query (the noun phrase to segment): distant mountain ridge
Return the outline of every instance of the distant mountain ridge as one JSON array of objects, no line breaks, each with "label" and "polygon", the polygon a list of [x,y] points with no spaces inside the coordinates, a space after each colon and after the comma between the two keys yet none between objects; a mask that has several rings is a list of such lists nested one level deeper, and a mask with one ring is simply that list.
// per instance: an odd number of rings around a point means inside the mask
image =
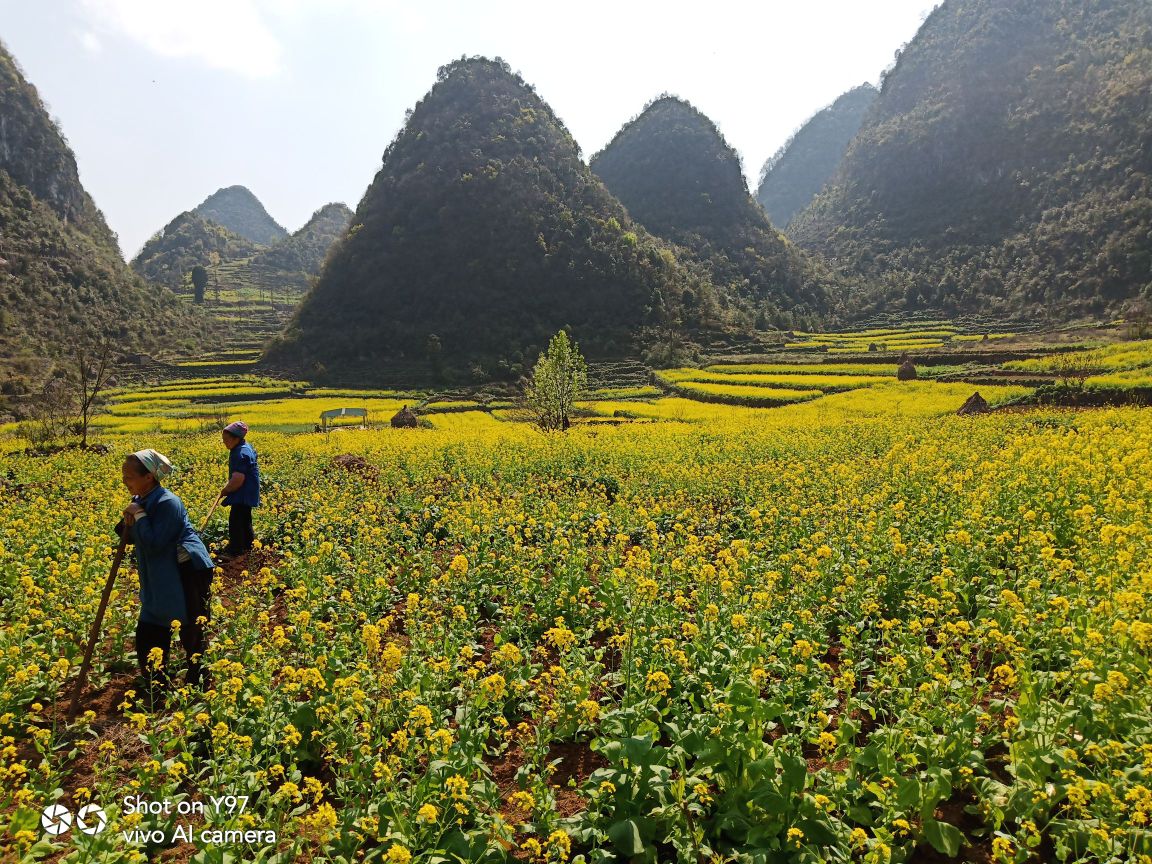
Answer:
[{"label": "distant mountain ridge", "polygon": [[261,245],[271,245],[288,237],[288,232],[269,215],[257,197],[244,186],[234,185],[216,191],[195,208],[192,212],[227,229],[235,234]]},{"label": "distant mountain ridge", "polygon": [[885,78],[881,92],[832,181],[788,229],[798,242],[836,261],[845,273],[863,285],[852,300],[859,312],[921,308],[1061,318],[1117,312],[1131,298],[1152,295],[1152,5],[1141,0],[947,0],[932,13]]},{"label": "distant mountain ridge", "polygon": [[639,228],[581,160],[577,144],[541,98],[501,60],[461,59],[441,69],[435,84],[386,151],[382,167],[362,199],[345,239],[336,247],[285,336],[269,350],[269,362],[324,365],[371,364],[386,359],[514,372],[531,363],[557,329],[567,326],[587,356],[624,356],[640,352],[646,332],[678,327],[682,294],[692,292],[708,308],[708,281],[682,268],[674,253]]},{"label": "distant mountain ridge", "polygon": [[180,214],[147,242],[131,263],[134,270],[148,280],[165,286],[175,291],[185,288],[192,269],[197,266],[210,267],[225,262],[250,257],[262,247],[193,211],[186,211]]},{"label": "distant mountain ridge", "polygon": [[309,278],[318,274],[329,248],[345,231],[352,214],[344,203],[331,203],[317,210],[303,227],[269,247],[256,243],[193,211],[183,212],[149,240],[132,262],[132,266],[142,277],[177,291],[190,291],[190,272],[196,265],[211,269],[223,264],[236,264],[227,270],[228,278],[220,280],[225,288],[258,282],[264,285],[278,285],[287,294],[302,295],[309,286]]},{"label": "distant mountain ridge", "polygon": [[125,264],[112,231],[80,182],[73,153],[49,117],[34,87],[25,80],[12,55],[0,44],[0,359],[21,354],[41,355],[67,349],[81,340],[111,338],[126,350],[151,351],[204,345],[210,336],[205,320],[193,312],[173,303],[167,291],[144,284]]},{"label": "distant mountain ridge", "polygon": [[866,83],[845,93],[805,122],[772,157],[767,160],[761,170],[756,196],[774,226],[787,233],[787,226],[795,214],[803,210],[820,191],[836,170],[879,92],[873,85]]},{"label": "distant mountain ridge", "polygon": [[313,276],[318,274],[331,246],[344,234],[354,215],[347,205],[339,202],[325,204],[311,216],[307,223],[291,235],[257,254],[254,263],[282,271],[298,271]]},{"label": "distant mountain ridge", "polygon": [[606,147],[592,158],[591,167],[634,217],[652,233],[689,251],[690,256],[708,270],[724,301],[738,306],[749,318],[747,326],[791,328],[799,319],[812,319],[827,312],[827,278],[816,264],[808,260],[774,229],[748,192],[738,157],[711,120],[682,99],[666,95],[650,103],[640,115],[623,127]]}]

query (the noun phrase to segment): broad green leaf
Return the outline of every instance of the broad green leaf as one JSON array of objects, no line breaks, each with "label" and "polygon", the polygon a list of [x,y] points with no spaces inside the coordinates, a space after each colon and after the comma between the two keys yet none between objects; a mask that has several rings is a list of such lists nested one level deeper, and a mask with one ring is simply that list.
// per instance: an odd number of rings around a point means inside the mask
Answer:
[{"label": "broad green leaf", "polygon": [[927,819],[924,824],[924,835],[935,850],[950,857],[955,857],[958,853],[964,839],[963,835],[958,828],[948,823],[939,821],[935,819]]},{"label": "broad green leaf", "polygon": [[652,739],[645,737],[632,737],[625,739],[621,742],[625,756],[634,763],[642,763],[645,757],[652,749]]},{"label": "broad green leaf", "polygon": [[808,841],[820,846],[830,846],[837,843],[838,838],[827,818],[815,817],[803,819],[796,825],[803,831]]},{"label": "broad green leaf", "polygon": [[802,757],[789,755],[778,756],[784,782],[791,791],[799,791],[803,789],[807,778],[807,763]]},{"label": "broad green leaf", "polygon": [[909,809],[915,806],[919,801],[921,797],[921,783],[915,778],[900,778],[897,782],[897,792],[896,799],[899,806],[904,809]]},{"label": "broad green leaf", "polygon": [[613,824],[608,830],[608,836],[620,852],[627,855],[638,855],[644,853],[644,847],[638,827],[634,821],[629,819]]},{"label": "broad green leaf", "polygon": [[27,807],[20,807],[12,814],[8,828],[8,832],[11,836],[22,830],[26,830],[35,833],[39,833],[40,828],[41,814]]}]

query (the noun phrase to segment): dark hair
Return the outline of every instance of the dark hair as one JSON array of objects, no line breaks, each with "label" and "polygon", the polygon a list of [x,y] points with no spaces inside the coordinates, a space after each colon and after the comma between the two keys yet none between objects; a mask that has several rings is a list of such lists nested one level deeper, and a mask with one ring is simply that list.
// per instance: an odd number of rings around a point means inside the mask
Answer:
[{"label": "dark hair", "polygon": [[134,454],[130,454],[125,457],[125,464],[131,464],[136,473],[142,477],[151,473],[140,459]]}]

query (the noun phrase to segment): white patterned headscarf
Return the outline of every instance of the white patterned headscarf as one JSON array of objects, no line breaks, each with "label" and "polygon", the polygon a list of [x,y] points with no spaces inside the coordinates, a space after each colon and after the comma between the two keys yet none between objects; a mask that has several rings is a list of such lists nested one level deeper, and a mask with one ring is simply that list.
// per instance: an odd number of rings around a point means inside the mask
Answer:
[{"label": "white patterned headscarf", "polygon": [[153,449],[143,449],[133,454],[155,478],[157,481],[161,481],[172,472],[173,468],[172,464],[166,456]]}]

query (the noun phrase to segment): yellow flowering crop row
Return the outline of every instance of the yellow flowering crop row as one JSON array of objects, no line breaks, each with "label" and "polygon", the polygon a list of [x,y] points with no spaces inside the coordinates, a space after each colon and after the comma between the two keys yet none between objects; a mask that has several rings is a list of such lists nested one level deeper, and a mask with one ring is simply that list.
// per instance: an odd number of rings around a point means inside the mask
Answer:
[{"label": "yellow flowering crop row", "polygon": [[1143,388],[1152,388],[1152,365],[1140,368],[1091,376],[1086,379],[1085,383],[1089,386],[1104,388],[1126,389],[1138,387]]},{"label": "yellow flowering crop row", "polygon": [[778,374],[851,375],[895,377],[898,365],[894,363],[879,364],[857,363],[802,363],[786,364],[782,363],[768,364],[748,363],[750,364],[715,364],[705,367],[704,371],[726,374],[762,374],[769,375]]},{"label": "yellow flowering crop row", "polygon": [[1056,354],[1041,358],[1009,362],[1004,364],[1006,368],[1032,372],[1057,372],[1068,363],[1079,364],[1102,373],[1107,372],[1117,372],[1152,367],[1152,338],[1139,341],[1123,342],[1094,349],[1066,354]]},{"label": "yellow flowering crop row", "polygon": [[775,387],[744,384],[714,383],[710,381],[684,380],[674,382],[669,380],[665,382],[673,390],[688,397],[704,399],[713,398],[735,404],[762,405],[782,404],[816,398],[823,396],[823,391],[816,389],[800,389],[781,386]]},{"label": "yellow flowering crop row", "polygon": [[246,358],[236,358],[218,359],[194,361],[181,361],[176,363],[177,367],[188,368],[218,366],[222,363],[226,363],[230,366],[239,366],[254,365],[258,362],[258,358]]},{"label": "yellow flowering crop row", "polygon": [[855,374],[815,374],[807,372],[756,373],[752,372],[729,373],[687,368],[666,370],[655,373],[658,378],[670,384],[681,384],[686,382],[748,386],[755,385],[769,388],[832,391],[857,388],[892,380],[895,376]]}]

